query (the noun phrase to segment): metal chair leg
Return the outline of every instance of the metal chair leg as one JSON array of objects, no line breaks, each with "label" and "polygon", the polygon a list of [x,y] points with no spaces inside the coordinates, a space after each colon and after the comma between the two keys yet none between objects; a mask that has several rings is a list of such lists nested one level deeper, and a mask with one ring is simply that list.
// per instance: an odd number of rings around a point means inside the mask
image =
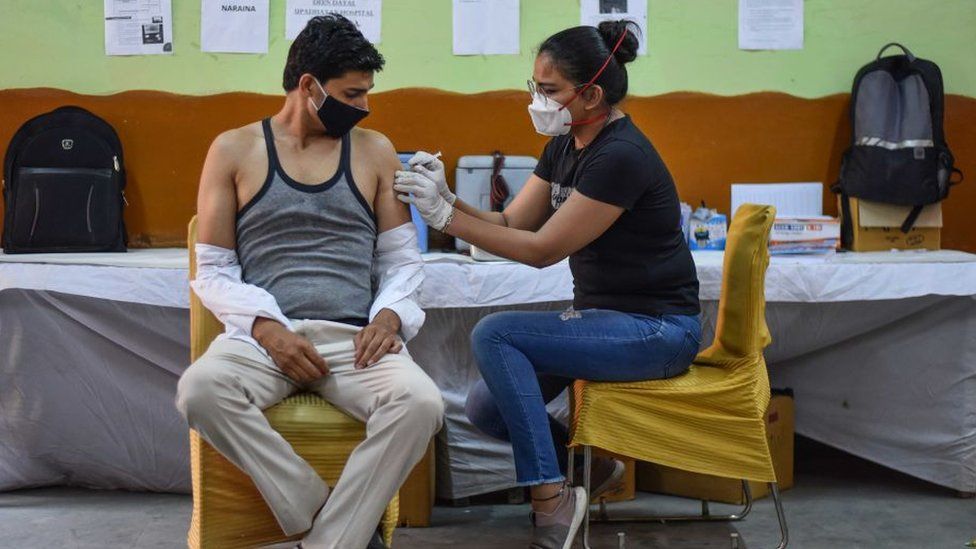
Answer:
[{"label": "metal chair leg", "polygon": [[[716,522],[728,522],[741,521],[751,512],[754,501],[748,481],[743,480],[742,485],[745,502],[744,506],[739,513],[724,515],[714,515],[710,514],[707,501],[702,501],[702,514],[698,515],[609,517],[604,515],[595,519],[591,519],[590,506],[588,503],[583,520],[583,549],[591,549],[589,542],[590,526],[591,522],[689,522],[693,521]],[[789,541],[788,529],[777,483],[768,483],[771,495],[776,511],[781,533],[781,540],[776,549],[785,549]],[[591,491],[591,484],[590,471],[592,463],[592,447],[583,445],[583,484],[589,503]],[[572,485],[574,458],[573,449],[569,451],[567,477]]]},{"label": "metal chair leg", "polygon": [[575,482],[575,453],[574,448],[570,447],[568,450],[567,463],[567,481],[570,486],[573,486]]},{"label": "metal chair leg", "polygon": [[584,487],[586,495],[586,509],[583,520],[583,549],[591,549],[589,544],[590,522],[590,504],[589,506],[591,491],[591,478],[592,454],[592,448],[588,445],[584,447],[584,462],[583,471]]},{"label": "metal chair leg", "polygon": [[789,538],[788,529],[784,512],[781,501],[777,483],[768,483],[768,484],[775,508],[781,532],[781,541],[777,549],[784,549],[788,546]]}]

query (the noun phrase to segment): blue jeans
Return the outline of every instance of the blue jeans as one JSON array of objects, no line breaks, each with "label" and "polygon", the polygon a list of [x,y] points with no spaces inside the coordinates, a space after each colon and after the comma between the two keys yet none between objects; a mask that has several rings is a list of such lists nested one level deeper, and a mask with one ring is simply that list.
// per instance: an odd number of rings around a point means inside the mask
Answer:
[{"label": "blue jeans", "polygon": [[606,310],[577,310],[578,315],[563,315],[559,312],[500,312],[483,318],[472,332],[472,348],[483,378],[470,392],[466,404],[466,414],[475,426],[488,435],[513,443],[518,485],[533,485],[560,482],[565,478],[565,447],[568,442],[567,429],[548,415],[545,406],[576,379],[624,382],[668,378],[685,372],[699,350],[701,333],[700,318],[696,315],[672,315],[650,316]]}]

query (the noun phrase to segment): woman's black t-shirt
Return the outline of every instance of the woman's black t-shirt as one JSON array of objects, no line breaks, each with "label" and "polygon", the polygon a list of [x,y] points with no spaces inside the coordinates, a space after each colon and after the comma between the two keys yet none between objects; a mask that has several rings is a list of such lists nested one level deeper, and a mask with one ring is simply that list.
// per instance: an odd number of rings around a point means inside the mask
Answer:
[{"label": "woman's black t-shirt", "polygon": [[680,207],[676,189],[670,173],[654,147],[627,116],[609,123],[586,148],[577,151],[571,134],[556,137],[549,141],[535,170],[536,175],[551,185],[551,207],[556,211],[574,190],[594,200],[625,208],[623,214],[597,239],[570,256],[570,265],[574,280],[574,307],[578,309],[597,308],[652,315],[671,314],[698,314],[700,310],[696,269],[680,225]]}]

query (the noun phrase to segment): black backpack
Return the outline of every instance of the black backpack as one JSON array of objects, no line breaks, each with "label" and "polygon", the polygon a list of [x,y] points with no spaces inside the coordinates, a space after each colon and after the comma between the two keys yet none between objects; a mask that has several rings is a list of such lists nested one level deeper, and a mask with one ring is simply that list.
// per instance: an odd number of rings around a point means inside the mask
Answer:
[{"label": "black backpack", "polygon": [[[854,79],[850,110],[852,129],[851,145],[844,154],[839,180],[831,189],[841,195],[842,222],[842,243],[846,246],[852,241],[852,232],[849,197],[897,205],[914,206],[900,228],[905,234],[912,228],[923,206],[939,202],[948,196],[950,186],[962,181],[962,172],[954,167],[954,159],[946,143],[943,130],[944,93],[941,71],[936,63],[915,57],[908,49],[896,42],[883,47],[875,60],[861,68]],[[880,57],[891,45],[901,48],[904,53],[900,55]],[[958,181],[952,179],[953,172],[959,175]]]},{"label": "black backpack", "polygon": [[23,124],[10,141],[4,158],[3,189],[5,212],[1,247],[8,253],[57,252],[126,252],[127,238],[123,217],[125,178],[121,143],[115,130],[104,120],[80,107],[66,106],[36,117]]}]

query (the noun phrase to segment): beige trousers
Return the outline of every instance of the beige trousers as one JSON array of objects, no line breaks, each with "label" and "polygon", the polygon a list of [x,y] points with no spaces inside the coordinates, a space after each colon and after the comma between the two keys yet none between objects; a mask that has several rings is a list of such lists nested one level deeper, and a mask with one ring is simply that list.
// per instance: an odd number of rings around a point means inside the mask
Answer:
[{"label": "beige trousers", "polygon": [[[308,338],[327,362],[332,373],[306,386],[297,385],[251,344],[236,340],[218,340],[185,371],[178,384],[177,407],[201,437],[252,478],[286,535],[308,532],[301,544],[307,549],[330,548],[353,549],[365,548],[388,504],[414,466],[423,457],[431,437],[441,428],[444,407],[438,387],[406,353],[389,354],[368,369],[355,370],[353,338],[359,327],[325,321],[300,321],[295,324],[296,332]],[[367,438],[353,451],[332,493],[320,477],[269,424],[262,411],[300,390],[315,392],[330,403],[366,424]]]}]

